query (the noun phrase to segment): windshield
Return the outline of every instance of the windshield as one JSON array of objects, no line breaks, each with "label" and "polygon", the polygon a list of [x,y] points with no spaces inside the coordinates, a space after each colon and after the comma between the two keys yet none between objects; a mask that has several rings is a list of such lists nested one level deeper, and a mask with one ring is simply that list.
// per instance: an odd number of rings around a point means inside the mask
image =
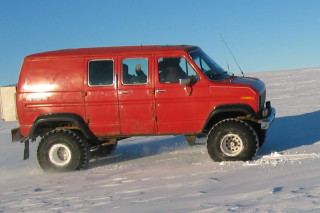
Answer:
[{"label": "windshield", "polygon": [[226,71],[225,71],[215,62],[204,52],[202,50],[198,50],[194,52],[190,52],[190,56],[201,70],[210,80],[214,81],[218,80],[222,80],[226,79],[230,77]]}]

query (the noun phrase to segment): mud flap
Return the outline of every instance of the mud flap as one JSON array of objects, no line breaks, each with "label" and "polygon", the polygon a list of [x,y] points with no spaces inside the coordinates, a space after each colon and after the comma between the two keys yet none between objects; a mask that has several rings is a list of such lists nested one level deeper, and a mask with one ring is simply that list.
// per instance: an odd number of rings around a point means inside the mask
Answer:
[{"label": "mud flap", "polygon": [[23,160],[27,160],[29,157],[29,140],[27,140],[24,142],[25,146],[24,151],[24,155]]},{"label": "mud flap", "polygon": [[12,129],[11,132],[12,138],[12,142],[17,142],[21,141],[22,142],[26,140],[27,138],[23,136],[22,135],[19,128],[14,128],[16,129]]}]

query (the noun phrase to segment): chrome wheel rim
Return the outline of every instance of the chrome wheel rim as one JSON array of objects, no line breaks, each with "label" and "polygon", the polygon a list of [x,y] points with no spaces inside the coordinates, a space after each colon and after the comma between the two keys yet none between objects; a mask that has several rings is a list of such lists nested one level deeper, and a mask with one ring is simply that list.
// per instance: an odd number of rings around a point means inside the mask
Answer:
[{"label": "chrome wheel rim", "polygon": [[70,162],[71,158],[71,151],[69,147],[63,144],[56,144],[52,146],[49,151],[49,158],[52,163],[58,166],[64,166],[68,164]]}]

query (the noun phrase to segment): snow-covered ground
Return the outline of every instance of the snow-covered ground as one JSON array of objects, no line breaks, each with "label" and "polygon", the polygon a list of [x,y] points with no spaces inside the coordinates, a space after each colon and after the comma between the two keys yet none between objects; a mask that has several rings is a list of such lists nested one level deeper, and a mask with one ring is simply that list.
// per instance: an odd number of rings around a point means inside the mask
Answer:
[{"label": "snow-covered ground", "polygon": [[[320,68],[314,69],[294,70],[271,72],[251,73],[246,75],[259,77],[266,83],[268,99],[272,101],[272,105],[277,109],[277,118],[271,127],[265,143],[254,160],[249,162],[226,162],[218,163],[212,162],[207,153],[206,146],[188,147],[183,136],[136,137],[120,141],[117,149],[110,157],[101,159],[92,159],[87,170],[75,172],[53,174],[44,172],[39,168],[36,158],[36,143],[31,144],[31,158],[26,161],[22,161],[23,145],[19,143],[11,143],[10,129],[18,124],[0,122],[0,137],[1,141],[0,158],[0,212],[138,212],[242,212],[320,212],[320,80]],[[205,142],[205,138],[198,141]]]}]

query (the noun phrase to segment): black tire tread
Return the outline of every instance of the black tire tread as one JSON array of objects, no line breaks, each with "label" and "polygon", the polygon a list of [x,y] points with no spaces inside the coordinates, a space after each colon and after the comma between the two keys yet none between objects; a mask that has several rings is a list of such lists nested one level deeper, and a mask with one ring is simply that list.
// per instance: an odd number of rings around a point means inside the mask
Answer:
[{"label": "black tire tread", "polygon": [[[88,144],[84,137],[83,137],[77,133],[71,130],[65,129],[59,129],[57,130],[53,130],[44,135],[40,142],[38,146],[37,152],[37,156],[39,164],[42,169],[46,171],[50,171],[57,172],[66,171],[79,170],[83,169],[87,167],[89,161]],[[43,148],[45,145],[46,141],[50,138],[58,135],[62,135],[62,136],[71,138],[76,144],[80,151],[80,160],[76,167],[74,168],[65,168],[57,169],[50,167],[43,162],[43,155],[42,157]]]}]

